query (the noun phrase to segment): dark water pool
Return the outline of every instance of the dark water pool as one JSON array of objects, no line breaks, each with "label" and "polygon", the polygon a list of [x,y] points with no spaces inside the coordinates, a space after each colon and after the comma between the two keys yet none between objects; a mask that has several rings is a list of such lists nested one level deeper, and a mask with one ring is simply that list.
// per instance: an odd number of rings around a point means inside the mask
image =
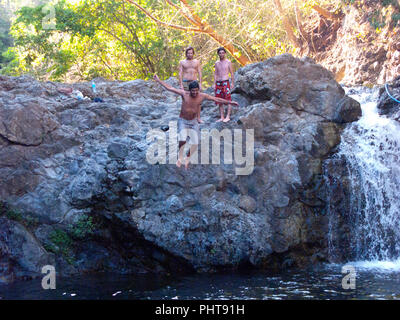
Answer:
[{"label": "dark water pool", "polygon": [[89,299],[105,299],[109,300],[132,299],[210,299],[214,300],[235,299],[279,300],[292,299],[400,299],[400,269],[394,264],[371,263],[373,264],[353,263],[355,271],[355,289],[343,289],[342,280],[348,273],[342,273],[342,265],[324,265],[311,270],[291,270],[278,273],[253,273],[217,274],[208,275],[200,274],[177,277],[167,277],[150,275],[134,276],[118,276],[109,274],[63,278],[56,278],[56,290],[43,290],[41,286],[41,279],[15,283],[11,285],[0,285],[0,299],[66,299],[70,300]]}]

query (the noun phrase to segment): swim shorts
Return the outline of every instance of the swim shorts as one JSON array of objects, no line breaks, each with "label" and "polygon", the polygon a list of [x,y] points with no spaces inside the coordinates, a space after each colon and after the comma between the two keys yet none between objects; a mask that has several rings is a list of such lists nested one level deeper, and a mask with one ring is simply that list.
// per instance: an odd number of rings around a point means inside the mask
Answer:
[{"label": "swim shorts", "polygon": [[189,136],[189,142],[187,142],[191,145],[194,145],[199,144],[200,131],[198,122],[196,118],[192,120],[187,120],[179,117],[178,122],[178,135],[179,141],[186,141]]},{"label": "swim shorts", "polygon": [[231,96],[230,85],[229,80],[225,80],[223,81],[216,81],[215,90],[215,96],[217,97],[231,101]]},{"label": "swim shorts", "polygon": [[195,80],[188,80],[184,79],[183,81],[182,79],[182,83],[185,91],[189,91],[189,84],[193,81]]}]

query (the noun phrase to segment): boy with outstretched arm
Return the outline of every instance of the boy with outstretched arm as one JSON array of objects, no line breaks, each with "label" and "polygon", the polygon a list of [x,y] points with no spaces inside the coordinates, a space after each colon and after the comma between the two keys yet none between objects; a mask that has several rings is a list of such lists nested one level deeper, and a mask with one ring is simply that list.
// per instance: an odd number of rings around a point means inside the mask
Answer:
[{"label": "boy with outstretched arm", "polygon": [[[238,105],[236,101],[231,101],[216,97],[203,93],[199,91],[199,85],[197,81],[192,81],[189,86],[189,92],[181,89],[177,89],[160,80],[156,74],[154,76],[154,80],[163,86],[167,90],[180,95],[182,98],[182,102],[181,109],[178,121],[179,152],[178,160],[176,164],[179,168],[183,162],[187,170],[190,161],[190,157],[196,150],[198,146],[200,135],[199,125],[197,119],[198,113],[201,107],[201,103],[205,100],[210,100],[216,103]],[[184,160],[184,146],[188,137],[189,137],[189,142],[190,148],[186,158]]]}]

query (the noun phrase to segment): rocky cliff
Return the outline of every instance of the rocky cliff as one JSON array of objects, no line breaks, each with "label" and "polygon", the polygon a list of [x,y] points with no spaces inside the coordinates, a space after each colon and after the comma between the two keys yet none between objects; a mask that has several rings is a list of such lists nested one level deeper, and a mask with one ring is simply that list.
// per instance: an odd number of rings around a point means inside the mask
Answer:
[{"label": "rocky cliff", "polygon": [[[361,114],[359,103],[346,96],[333,74],[309,59],[298,59],[288,55],[281,55],[260,63],[247,66],[236,73],[236,87],[232,98],[241,104],[233,109],[232,122],[216,123],[219,108],[210,102],[203,103],[201,130],[232,133],[234,129],[254,129],[254,169],[239,176],[237,161],[214,164],[191,164],[188,171],[161,160],[153,164],[148,161],[148,154],[155,142],[145,138],[153,128],[168,141],[180,109],[181,97],[164,90],[157,83],[150,81],[109,82],[97,78],[97,89],[104,102],[99,103],[67,97],[58,91],[62,84],[49,82],[41,83],[27,77],[0,77],[0,283],[38,275],[45,264],[55,265],[57,272],[62,275],[87,272],[110,271],[122,273],[210,271],[245,266],[253,266],[262,268],[303,265],[326,260],[327,233],[326,202],[318,196],[325,183],[322,177],[322,162],[334,152],[345,124],[357,120]],[[72,86],[87,96],[92,96],[90,83],[77,83]],[[252,153],[243,134],[242,149]],[[220,147],[221,151],[230,144],[227,135]],[[176,79],[171,78],[167,82],[176,86]]]},{"label": "rocky cliff", "polygon": [[399,19],[400,5],[394,1],[385,1],[364,0],[360,1],[347,1],[348,5],[342,5],[340,15],[332,15],[335,17],[325,17],[316,12],[312,12],[305,22],[304,30],[310,38],[307,50],[300,50],[299,54],[311,56],[319,63],[334,73],[337,81],[348,86],[360,85],[369,86],[389,82],[400,75],[400,26]]}]

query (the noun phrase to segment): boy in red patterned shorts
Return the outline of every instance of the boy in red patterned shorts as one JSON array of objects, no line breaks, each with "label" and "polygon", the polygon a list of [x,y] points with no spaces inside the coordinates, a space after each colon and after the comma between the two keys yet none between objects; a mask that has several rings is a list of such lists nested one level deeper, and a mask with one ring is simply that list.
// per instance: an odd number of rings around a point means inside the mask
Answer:
[{"label": "boy in red patterned shorts", "polygon": [[[231,92],[229,80],[229,74],[231,75],[232,87],[234,87],[234,75],[231,62],[225,58],[226,53],[225,48],[221,47],[217,49],[217,53],[220,59],[220,60],[215,63],[215,71],[214,75],[215,83],[215,96],[224,99],[231,101]],[[222,104],[218,104],[220,112],[220,118],[217,122],[221,121],[226,122],[230,121],[230,116],[232,107],[229,103],[228,108],[227,115],[224,119],[224,109]]]}]

